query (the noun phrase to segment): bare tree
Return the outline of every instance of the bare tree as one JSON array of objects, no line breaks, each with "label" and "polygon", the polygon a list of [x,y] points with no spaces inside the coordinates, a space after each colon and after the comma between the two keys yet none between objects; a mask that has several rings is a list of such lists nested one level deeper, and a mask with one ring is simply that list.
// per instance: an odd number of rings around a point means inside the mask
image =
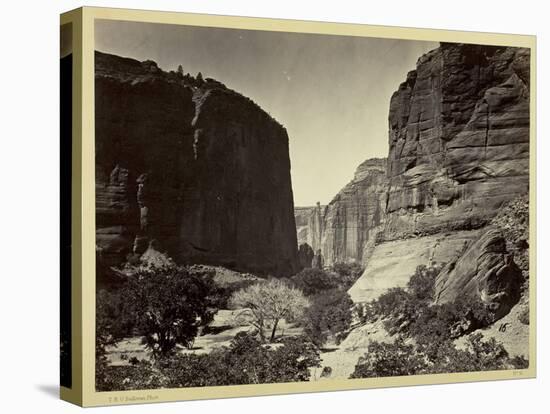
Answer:
[{"label": "bare tree", "polygon": [[270,341],[274,340],[278,325],[281,320],[292,320],[300,317],[309,304],[308,301],[300,290],[289,286],[285,283],[275,278],[263,283],[258,283],[236,292],[231,297],[230,303],[233,308],[243,308],[242,313],[251,316],[249,323],[258,329],[261,338],[265,341],[265,335],[264,330],[267,326],[271,326],[271,332]]}]

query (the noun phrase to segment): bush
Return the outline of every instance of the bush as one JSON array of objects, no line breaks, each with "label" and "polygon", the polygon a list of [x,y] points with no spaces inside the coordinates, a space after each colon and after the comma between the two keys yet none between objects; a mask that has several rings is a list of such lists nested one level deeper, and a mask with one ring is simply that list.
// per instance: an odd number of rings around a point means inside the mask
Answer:
[{"label": "bush", "polygon": [[104,352],[105,346],[114,345],[123,338],[130,335],[135,327],[135,319],[131,313],[126,310],[127,304],[125,300],[125,296],[120,294],[119,291],[112,292],[102,289],[97,292],[96,299],[96,347],[99,352]]},{"label": "bush", "polygon": [[177,267],[163,267],[139,272],[130,279],[125,293],[129,304],[128,308],[135,316],[138,330],[144,337],[144,341],[148,348],[152,350],[154,356],[165,356],[173,352],[177,344],[188,347],[192,345],[200,327],[210,323],[217,310],[212,295],[216,291],[212,276],[189,273],[185,268]]},{"label": "bush", "polygon": [[317,295],[312,298],[312,303],[309,308],[305,311],[304,320],[304,331],[316,346],[322,346],[327,340],[329,335],[333,335],[337,337],[337,342],[340,338],[337,335],[344,332],[349,329],[352,321],[352,312],[353,302],[347,293],[337,289],[324,292]]},{"label": "bush", "polygon": [[410,336],[414,337],[416,341],[422,344],[438,344],[444,341],[454,339],[488,324],[492,321],[492,314],[480,300],[473,299],[469,297],[465,297],[451,303],[427,306],[420,312],[415,320],[409,326],[407,332]]},{"label": "bush", "polygon": [[310,377],[310,368],[320,366],[319,352],[313,344],[302,337],[285,338],[273,347],[266,346],[253,336],[246,333],[239,333],[232,341],[229,347],[223,347],[208,354],[176,354],[158,360],[153,364],[141,361],[137,366],[117,367],[111,367],[112,379],[108,385],[111,390],[156,388],[165,387],[172,388],[269,383],[308,381]]},{"label": "bush", "polygon": [[439,342],[460,336],[493,322],[494,318],[490,310],[480,300],[469,297],[460,298],[452,303],[433,305],[433,300],[435,285],[435,280],[441,268],[441,265],[432,267],[418,266],[414,274],[409,281],[406,289],[400,288],[394,288],[390,289],[376,300],[362,306],[358,311],[358,315],[361,321],[366,322],[383,318],[385,327],[391,335],[396,334],[401,334],[407,337],[411,336],[421,343]]},{"label": "bush", "polygon": [[355,282],[360,278],[364,270],[359,263],[336,263],[331,268],[332,272],[336,274],[338,279],[338,285],[341,289],[346,290],[352,287]]},{"label": "bush", "polygon": [[138,361],[128,366],[109,366],[106,364],[98,364],[96,361],[96,391],[114,391],[152,389],[156,389],[164,387],[166,383],[164,375],[154,368],[153,364],[147,361]]},{"label": "bush", "polygon": [[514,368],[519,369],[528,367],[528,361],[522,357],[509,358],[508,354],[502,345],[496,342],[494,337],[484,342],[480,333],[469,336],[465,349],[457,349],[451,341],[444,341],[437,344],[432,343],[420,345],[405,344],[401,338],[390,344],[373,342],[369,345],[367,353],[359,359],[354,371],[350,378],[361,378],[406,375],[428,374],[481,371],[510,369]]},{"label": "bush", "polygon": [[291,281],[295,287],[299,289],[307,296],[312,296],[324,291],[334,289],[338,287],[338,281],[334,274],[331,274],[321,269],[311,268],[306,268],[291,278]]},{"label": "bush", "polygon": [[521,356],[514,356],[510,361],[514,369],[525,369],[529,368],[529,362],[525,357]]},{"label": "bush", "polygon": [[519,313],[518,318],[518,319],[522,324],[526,325],[529,325],[530,321],[529,314],[529,307],[527,306]]},{"label": "bush", "polygon": [[407,285],[407,290],[417,301],[426,302],[432,301],[435,293],[435,280],[442,267],[441,265],[437,265],[429,267],[421,265],[416,268],[415,272],[411,277]]},{"label": "bush", "polygon": [[414,346],[405,344],[402,339],[398,339],[393,343],[389,343],[371,342],[368,347],[368,352],[362,357],[360,357],[354,371],[349,378],[358,378],[381,377],[412,375],[419,374],[427,369],[427,364],[425,356],[416,350]]}]

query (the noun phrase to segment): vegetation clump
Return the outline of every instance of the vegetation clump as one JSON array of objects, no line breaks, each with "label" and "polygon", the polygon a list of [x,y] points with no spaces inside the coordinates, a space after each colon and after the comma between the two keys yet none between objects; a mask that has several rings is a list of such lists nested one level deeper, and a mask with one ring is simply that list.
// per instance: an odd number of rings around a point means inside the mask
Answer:
[{"label": "vegetation clump", "polygon": [[190,387],[292,382],[309,381],[311,368],[320,366],[319,349],[304,337],[294,337],[284,338],[274,345],[267,345],[255,336],[247,333],[238,333],[229,346],[217,349],[208,354],[175,354],[150,361],[134,361],[130,366],[105,366],[98,381],[98,390],[123,390]]},{"label": "vegetation clump", "polygon": [[365,355],[359,359],[351,378],[357,378],[478,371],[520,368],[528,366],[528,361],[521,357],[510,358],[504,347],[493,338],[485,341],[480,333],[472,334],[467,338],[465,349],[457,349],[454,340],[494,321],[492,311],[478,299],[462,298],[451,303],[433,304],[435,280],[442,266],[419,266],[405,288],[392,288],[377,299],[356,309],[358,317],[365,323],[382,320],[387,331],[396,337],[393,343],[371,342]]},{"label": "vegetation clump", "polygon": [[478,333],[468,337],[466,349],[458,349],[450,342],[445,342],[436,347],[435,353],[428,349],[428,345],[415,345],[411,343],[406,343],[401,336],[392,343],[371,342],[365,355],[359,359],[350,378],[362,378],[430,374],[480,371],[527,368],[528,362],[522,357],[510,358],[507,352],[502,345],[496,342],[494,337],[487,341],[482,341],[482,335]]}]

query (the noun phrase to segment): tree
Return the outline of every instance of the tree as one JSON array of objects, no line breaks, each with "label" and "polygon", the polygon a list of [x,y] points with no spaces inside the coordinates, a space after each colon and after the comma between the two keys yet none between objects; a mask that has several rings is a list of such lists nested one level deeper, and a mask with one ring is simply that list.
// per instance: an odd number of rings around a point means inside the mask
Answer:
[{"label": "tree", "polygon": [[177,344],[191,346],[198,332],[199,327],[208,324],[212,319],[216,311],[212,295],[215,291],[215,285],[211,274],[199,274],[191,273],[182,267],[170,266],[171,267],[153,268],[139,271],[129,279],[128,285],[123,293],[127,304],[125,310],[135,317],[137,328],[144,337],[144,342],[152,351],[154,356],[165,356],[172,353]]},{"label": "tree", "polygon": [[183,68],[181,64],[179,66],[178,64],[177,73],[183,76],[184,72],[183,74]]},{"label": "tree", "polygon": [[244,308],[241,314],[248,314],[251,318],[250,323],[255,327],[263,340],[265,340],[265,334],[264,329],[269,325],[272,327],[270,341],[274,340],[276,332],[279,322],[283,319],[288,321],[296,319],[302,316],[304,310],[309,303],[300,290],[290,286],[279,280],[272,279],[266,282],[258,283],[236,292],[231,297],[230,304],[232,308]]},{"label": "tree", "polygon": [[198,72],[197,76],[196,77],[196,82],[199,87],[203,85],[204,83],[204,81],[203,76],[201,72]]}]

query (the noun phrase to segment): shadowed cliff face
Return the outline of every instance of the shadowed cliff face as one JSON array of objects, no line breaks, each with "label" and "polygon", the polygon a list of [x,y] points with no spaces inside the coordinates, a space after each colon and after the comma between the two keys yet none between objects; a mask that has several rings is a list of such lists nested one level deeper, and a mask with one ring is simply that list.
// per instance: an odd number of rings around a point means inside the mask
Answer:
[{"label": "shadowed cliff face", "polygon": [[197,79],[172,72],[162,72],[153,61],[142,62],[96,52],[96,235],[99,264],[106,267],[121,264],[129,254],[141,255],[152,242],[179,262],[220,265],[241,270],[278,275],[292,274],[297,268],[297,246],[290,175],[290,163],[286,130],[253,102],[216,81]]}]

